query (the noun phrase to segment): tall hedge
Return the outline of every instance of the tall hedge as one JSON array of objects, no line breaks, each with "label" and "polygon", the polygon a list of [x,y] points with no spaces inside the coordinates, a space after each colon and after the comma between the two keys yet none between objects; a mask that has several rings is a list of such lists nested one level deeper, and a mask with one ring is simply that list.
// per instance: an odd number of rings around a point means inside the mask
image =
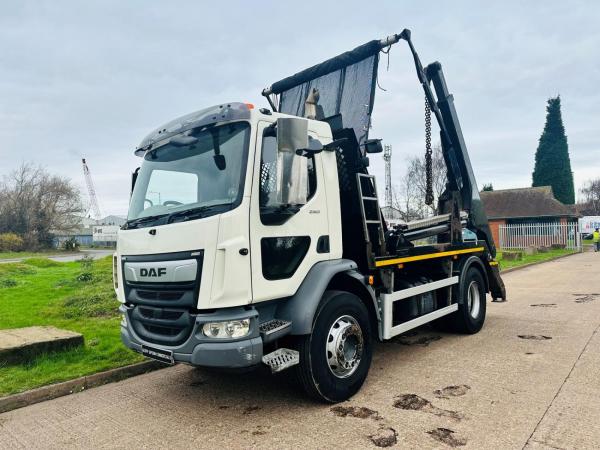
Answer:
[{"label": "tall hedge", "polygon": [[546,121],[535,156],[535,163],[532,186],[552,186],[555,197],[564,204],[574,204],[575,200],[574,183],[572,174],[567,140],[561,114],[561,105],[560,96],[548,100]]}]

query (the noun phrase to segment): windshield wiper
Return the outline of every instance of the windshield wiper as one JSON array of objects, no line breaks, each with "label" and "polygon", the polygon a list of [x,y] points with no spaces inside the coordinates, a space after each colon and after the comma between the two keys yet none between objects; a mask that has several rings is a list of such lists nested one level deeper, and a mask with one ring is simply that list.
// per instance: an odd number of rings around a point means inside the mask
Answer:
[{"label": "windshield wiper", "polygon": [[157,220],[158,219],[167,216],[167,214],[159,214],[161,215],[156,215],[148,216],[130,220],[126,222],[122,229],[128,229],[137,228],[138,225]]},{"label": "windshield wiper", "polygon": [[167,223],[171,223],[175,221],[174,219],[178,219],[181,218],[182,220],[177,221],[183,221],[190,220],[203,217],[206,213],[211,212],[215,209],[222,208],[228,206],[230,206],[234,203],[228,202],[230,203],[222,203],[218,204],[201,206],[171,213],[167,219]]}]

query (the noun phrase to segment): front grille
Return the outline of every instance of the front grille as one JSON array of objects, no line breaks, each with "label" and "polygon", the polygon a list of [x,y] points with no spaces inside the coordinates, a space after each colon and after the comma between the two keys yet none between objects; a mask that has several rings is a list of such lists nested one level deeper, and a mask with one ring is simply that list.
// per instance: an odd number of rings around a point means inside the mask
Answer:
[{"label": "front grille", "polygon": [[180,318],[183,313],[182,311],[174,311],[156,308],[149,308],[139,307],[139,312],[144,318],[170,320],[176,320]]},{"label": "front grille", "polygon": [[167,301],[178,300],[184,295],[184,291],[161,291],[141,290],[137,289],[137,294],[141,299],[152,300],[163,300]]},{"label": "front grille", "polygon": [[158,334],[165,336],[176,336],[180,331],[179,329],[166,327],[154,326],[150,325],[146,325],[145,327],[148,331],[153,333]]},{"label": "front grille", "polygon": [[182,344],[188,339],[193,329],[194,321],[194,317],[186,310],[162,308],[143,306],[134,306],[129,312],[129,321],[137,334],[146,342],[173,346]]},{"label": "front grille", "polygon": [[198,296],[202,271],[203,251],[199,251],[133,256],[124,256],[122,263],[129,262],[142,262],[149,263],[161,261],[176,261],[194,258],[197,262],[197,272],[195,281],[175,282],[135,282],[124,279],[124,286],[126,301],[129,306],[128,313],[128,320],[136,334],[143,342],[172,346],[182,345],[190,336],[193,331],[195,317],[189,312],[197,307]]}]

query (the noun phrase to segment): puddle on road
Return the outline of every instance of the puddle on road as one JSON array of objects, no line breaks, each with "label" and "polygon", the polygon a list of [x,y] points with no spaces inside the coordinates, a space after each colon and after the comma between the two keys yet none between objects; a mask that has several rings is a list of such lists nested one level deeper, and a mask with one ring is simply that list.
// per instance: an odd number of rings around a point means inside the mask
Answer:
[{"label": "puddle on road", "polygon": [[455,411],[447,410],[436,407],[430,401],[415,394],[403,394],[395,398],[393,405],[394,407],[405,410],[422,411],[442,417],[447,417],[459,421],[463,418],[462,414]]},{"label": "puddle on road", "polygon": [[600,294],[596,293],[592,293],[590,294],[571,294],[576,297],[579,297],[574,300],[576,304],[577,303],[588,303],[597,300],[600,296]]},{"label": "puddle on road", "polygon": [[426,347],[433,342],[440,340],[442,336],[434,334],[424,334],[417,331],[411,331],[394,338],[390,342],[397,344],[408,346],[417,345]]},{"label": "puddle on road", "polygon": [[261,409],[263,408],[261,407],[256,405],[253,405],[246,407],[243,412],[243,414],[248,415],[252,413]]},{"label": "puddle on road", "polygon": [[390,427],[380,428],[375,434],[369,436],[369,438],[374,445],[378,447],[389,447],[394,446],[397,442],[397,434],[396,430]]},{"label": "puddle on road", "polygon": [[426,432],[434,439],[447,445],[451,447],[457,447],[466,445],[467,440],[461,437],[457,436],[453,430],[445,428],[436,428],[436,429]]},{"label": "puddle on road", "polygon": [[541,335],[518,335],[519,338],[527,340],[551,340],[552,338],[551,336]]},{"label": "puddle on road", "polygon": [[463,385],[451,385],[434,391],[434,395],[439,398],[444,398],[446,399],[450,397],[457,397],[465,395],[471,388],[471,387],[465,384]]},{"label": "puddle on road", "polygon": [[352,417],[356,418],[363,419],[371,418],[377,420],[381,419],[378,412],[369,408],[365,407],[351,406],[335,406],[330,409],[336,416],[343,417]]}]

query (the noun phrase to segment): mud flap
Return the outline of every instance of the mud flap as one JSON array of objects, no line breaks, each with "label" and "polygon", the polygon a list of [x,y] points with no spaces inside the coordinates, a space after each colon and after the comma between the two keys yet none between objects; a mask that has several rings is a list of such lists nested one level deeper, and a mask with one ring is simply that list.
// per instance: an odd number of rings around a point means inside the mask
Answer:
[{"label": "mud flap", "polygon": [[506,291],[504,283],[500,275],[499,266],[486,264],[487,268],[489,287],[492,297],[494,302],[506,302]]}]

